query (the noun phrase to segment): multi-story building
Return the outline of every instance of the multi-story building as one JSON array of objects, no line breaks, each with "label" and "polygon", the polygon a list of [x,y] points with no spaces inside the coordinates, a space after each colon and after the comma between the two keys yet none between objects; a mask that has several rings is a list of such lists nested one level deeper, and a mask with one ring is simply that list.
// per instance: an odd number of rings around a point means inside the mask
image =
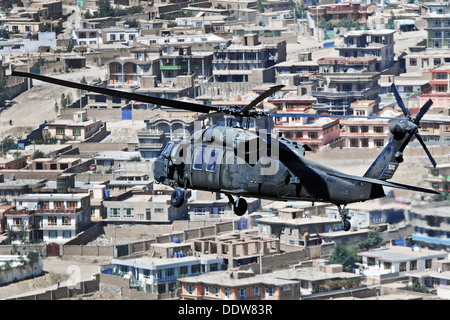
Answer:
[{"label": "multi-story building", "polygon": [[359,58],[363,57],[376,59],[374,71],[379,72],[383,71],[393,66],[394,60],[394,36],[395,30],[353,30],[355,31],[350,31],[344,34],[343,46],[337,46],[336,48],[339,52],[339,56],[344,57],[348,57]]},{"label": "multi-story building", "polygon": [[377,70],[377,59],[373,57],[339,57],[335,58],[324,58],[317,60],[320,67],[319,72],[319,82],[312,94],[317,100],[317,104],[312,105],[314,109],[340,115],[351,114],[350,104],[358,100],[374,100],[378,105],[379,99],[379,88],[378,81],[380,78],[380,74]]},{"label": "multi-story building", "polygon": [[435,202],[426,204],[412,206],[408,214],[409,222],[412,227],[413,227],[415,232],[411,236],[412,243],[435,250],[444,250],[448,252],[450,249],[450,219],[448,215],[450,207],[448,202],[441,203]]},{"label": "multi-story building", "polygon": [[353,2],[346,2],[344,3],[336,3],[328,4],[322,3],[318,6],[312,6],[308,5],[307,11],[313,21],[319,22],[321,19],[325,19],[327,21],[334,19],[340,20],[343,19],[349,19],[361,23],[365,23],[368,17],[375,13],[375,6],[370,4],[366,4]]},{"label": "multi-story building", "polygon": [[[313,151],[317,151],[322,147],[326,145],[337,141],[340,137],[339,119],[321,118],[316,119],[303,117],[288,117],[284,118],[278,118],[273,128],[278,131],[283,137],[303,144],[307,144]],[[285,114],[294,113],[302,113],[304,109],[302,108],[287,109]],[[280,117],[283,114],[279,113]]]},{"label": "multi-story building", "polygon": [[223,82],[247,82],[260,84],[264,82],[275,82],[273,76],[269,69],[276,64],[286,60],[286,41],[280,41],[274,44],[260,44],[257,34],[247,34],[240,38],[236,39],[230,46],[222,45],[214,52],[213,63],[213,71],[214,81]]},{"label": "multi-story building", "polygon": [[166,144],[171,140],[175,138],[188,139],[194,131],[194,123],[198,118],[197,114],[188,111],[173,110],[169,111],[166,111],[153,116],[145,117],[144,121],[146,124],[146,130],[137,131],[139,143],[139,151],[142,157],[146,159],[157,157],[161,152]]},{"label": "multi-story building", "polygon": [[74,29],[72,32],[72,37],[74,44],[75,45],[86,46],[88,45],[93,46],[97,45],[98,46],[102,45],[103,41],[101,30],[102,29]]},{"label": "multi-story building", "polygon": [[420,106],[430,99],[433,101],[432,109],[441,109],[446,106],[450,106],[450,87],[449,83],[450,79],[450,64],[447,63],[434,68],[429,68],[428,71],[431,75],[431,80],[428,82],[431,88],[426,92],[422,92],[420,95]]},{"label": "multi-story building", "polygon": [[450,192],[450,163],[441,163],[436,165],[436,167],[430,166],[425,166],[428,170],[428,174],[424,177],[424,181],[430,184],[432,189],[439,192]]},{"label": "multi-story building", "polygon": [[107,28],[102,30],[101,29],[103,43],[113,42],[117,42],[124,43],[128,45],[130,45],[134,43],[134,39],[140,36],[140,29],[136,28]]},{"label": "multi-story building", "polygon": [[69,120],[59,119],[47,123],[42,130],[42,136],[46,139],[68,140],[81,142],[87,140],[95,135],[106,135],[106,123],[96,119],[88,120],[86,111],[82,111],[73,113],[73,119]]},{"label": "multi-story building", "polygon": [[450,48],[450,7],[448,3],[444,2],[428,2],[423,4],[422,4],[424,15],[423,13],[421,17],[426,21],[427,25],[425,29],[427,32],[427,41],[426,46],[430,49],[446,49]]},{"label": "multi-story building", "polygon": [[343,127],[343,131],[340,133],[343,140],[343,146],[353,148],[382,148],[389,142],[391,135],[389,127],[394,120],[380,119],[341,119],[340,123]]},{"label": "multi-story building", "polygon": [[16,210],[7,211],[4,215],[7,219],[7,224],[15,234],[17,239],[22,236],[21,232],[25,231],[27,235],[26,237],[28,241],[39,240],[46,242],[62,242],[67,241],[73,238],[90,224],[91,211],[89,194],[26,194],[15,198]]}]

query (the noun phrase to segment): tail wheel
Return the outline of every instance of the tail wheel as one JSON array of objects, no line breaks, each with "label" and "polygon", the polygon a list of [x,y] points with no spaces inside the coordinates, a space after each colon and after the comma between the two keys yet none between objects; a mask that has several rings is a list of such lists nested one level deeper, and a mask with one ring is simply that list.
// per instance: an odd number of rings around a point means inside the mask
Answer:
[{"label": "tail wheel", "polygon": [[245,214],[247,210],[248,207],[247,202],[245,199],[238,197],[235,202],[234,205],[234,213],[239,216],[241,216]]},{"label": "tail wheel", "polygon": [[175,208],[181,207],[184,201],[184,192],[182,189],[178,188],[177,188],[172,192],[171,197],[171,202],[172,206],[177,207]]},{"label": "tail wheel", "polygon": [[342,223],[343,229],[345,231],[349,231],[351,229],[351,225],[350,221],[346,220],[345,219]]}]

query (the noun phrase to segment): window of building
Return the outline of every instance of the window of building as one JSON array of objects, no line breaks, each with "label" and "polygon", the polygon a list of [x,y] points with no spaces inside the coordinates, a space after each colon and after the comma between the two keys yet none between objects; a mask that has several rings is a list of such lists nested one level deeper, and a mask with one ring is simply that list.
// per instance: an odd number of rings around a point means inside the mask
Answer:
[{"label": "window of building", "polygon": [[111,218],[120,217],[120,208],[110,208],[110,216]]},{"label": "window of building", "polygon": [[374,126],[373,130],[374,130],[375,133],[383,133],[384,129],[382,126]]},{"label": "window of building", "polygon": [[350,126],[349,129],[350,133],[357,133],[358,131],[358,127],[356,126]]},{"label": "window of building", "polygon": [[417,59],[415,58],[410,58],[410,62],[409,60],[410,64],[410,66],[417,66]]},{"label": "window of building", "polygon": [[446,80],[447,78],[447,73],[443,72],[440,72],[436,73],[436,79],[441,80]]},{"label": "window of building", "polygon": [[[436,66],[441,64],[441,59],[439,58],[434,58],[434,65]],[[442,46],[439,45],[438,49],[439,48]],[[434,47],[436,48],[435,45]],[[440,42],[438,43],[440,44]]]},{"label": "window of building", "polygon": [[220,287],[218,286],[214,286],[213,291],[213,293],[215,297],[219,297],[220,293]]},{"label": "window of building", "polygon": [[369,131],[369,127],[367,126],[361,126],[360,128],[362,133],[367,133]]},{"label": "window of building", "polygon": [[79,128],[73,128],[73,133],[72,133],[74,137],[79,136],[81,136],[81,129]]},{"label": "window of building", "polygon": [[316,132],[308,132],[308,138],[311,139],[317,139],[318,137],[318,133]]},{"label": "window of building", "polygon": [[436,93],[437,92],[447,92],[447,85],[445,84],[439,84],[435,86]]},{"label": "window of building", "polygon": [[389,262],[384,262],[384,269],[386,270],[390,270],[392,266],[393,265]]},{"label": "window of building", "polygon": [[210,286],[209,285],[205,285],[204,288],[204,295],[210,295]]},{"label": "window of building", "polygon": [[54,225],[53,226],[57,225],[57,217],[55,216],[48,216],[47,221],[48,219],[48,223],[46,224],[50,225]]},{"label": "window of building", "polygon": [[159,214],[164,212],[164,209],[160,208],[155,208],[154,212],[155,210],[155,213]]},{"label": "window of building", "polygon": [[125,208],[124,211],[124,217],[129,218],[135,217],[134,216],[134,208]]},{"label": "window of building", "polygon": [[63,127],[57,127],[56,130],[56,135],[65,135],[65,128]]},{"label": "window of building", "polygon": [[359,140],[357,139],[350,139],[350,147],[356,148],[359,147]]},{"label": "window of building", "polygon": [[432,265],[432,259],[426,259],[425,262],[425,269],[431,269]]},{"label": "window of building", "polygon": [[383,147],[384,145],[384,140],[382,139],[374,139],[374,146],[377,147]]},{"label": "window of building", "polygon": [[72,231],[66,230],[64,230],[63,233],[63,237],[64,239],[68,239],[72,238]]},{"label": "window of building", "polygon": [[54,201],[54,208],[57,209],[62,209],[64,206],[64,201]]},{"label": "window of building", "polygon": [[365,138],[363,139],[361,139],[361,147],[367,148],[368,146],[369,148],[369,139]]},{"label": "window of building", "polygon": [[415,261],[410,261],[410,271],[417,270],[417,260],[413,260]]},{"label": "window of building", "polygon": [[405,262],[401,262],[399,266],[399,271],[402,272],[406,272],[407,270],[407,263]]},{"label": "window of building", "polygon": [[186,288],[187,293],[189,294],[193,294],[194,290],[194,286],[192,284],[188,284]]},{"label": "window of building", "polygon": [[51,230],[49,231],[48,232],[48,238],[53,239],[57,239],[57,231],[55,230]]},{"label": "window of building", "polygon": [[71,217],[69,216],[63,216],[62,219],[62,225],[68,226],[71,225]]},{"label": "window of building", "polygon": [[231,294],[231,289],[229,288],[225,288],[224,290],[224,294],[225,298],[230,298]]},{"label": "window of building", "polygon": [[272,286],[265,286],[265,295],[268,296],[274,296],[275,292],[275,288]]},{"label": "window of building", "polygon": [[73,208],[71,209],[76,208],[78,207],[78,205],[77,201],[67,201],[67,207],[69,208]]},{"label": "window of building", "polygon": [[253,291],[254,297],[260,297],[261,293],[260,287],[258,286],[254,286]]},{"label": "window of building", "polygon": [[246,299],[247,297],[247,292],[246,288],[239,288],[238,292],[239,294],[239,299]]}]

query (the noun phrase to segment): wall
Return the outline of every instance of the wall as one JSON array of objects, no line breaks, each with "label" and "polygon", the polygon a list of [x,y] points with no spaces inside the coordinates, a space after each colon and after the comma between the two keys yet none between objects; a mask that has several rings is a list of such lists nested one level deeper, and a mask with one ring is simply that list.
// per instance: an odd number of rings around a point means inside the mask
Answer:
[{"label": "wall", "polygon": [[24,266],[14,267],[8,270],[0,270],[0,285],[5,285],[17,281],[23,280],[31,277],[40,275],[43,273],[42,264],[42,259],[39,259],[39,261],[32,264],[28,264]]}]

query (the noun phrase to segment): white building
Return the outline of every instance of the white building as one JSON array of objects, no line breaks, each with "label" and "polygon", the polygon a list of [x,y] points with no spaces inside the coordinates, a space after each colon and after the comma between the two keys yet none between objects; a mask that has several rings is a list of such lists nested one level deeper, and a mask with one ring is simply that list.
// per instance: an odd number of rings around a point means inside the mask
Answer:
[{"label": "white building", "polygon": [[116,267],[115,274],[122,275],[129,277],[138,282],[140,287],[144,289],[146,292],[161,293],[172,291],[176,283],[179,276],[193,276],[205,273],[222,270],[223,258],[211,255],[203,255],[201,256],[187,256],[175,258],[156,258],[144,257],[129,259],[112,259],[112,264]]},{"label": "white building", "polygon": [[[16,206],[16,210],[12,210],[5,212],[7,227],[15,233],[14,238],[16,242],[39,240],[46,242],[64,242],[73,238],[87,226],[90,222],[91,210],[89,194],[26,194],[16,198],[15,202]],[[26,232],[26,236],[20,233]]]},{"label": "white building", "polygon": [[449,254],[444,251],[438,251],[415,247],[414,248],[398,246],[393,246],[389,248],[374,250],[358,253],[358,256],[362,256],[362,263],[365,268],[363,271],[364,275],[370,278],[379,278],[393,276],[403,276],[413,272],[419,272],[431,269],[433,261],[449,258]]}]

